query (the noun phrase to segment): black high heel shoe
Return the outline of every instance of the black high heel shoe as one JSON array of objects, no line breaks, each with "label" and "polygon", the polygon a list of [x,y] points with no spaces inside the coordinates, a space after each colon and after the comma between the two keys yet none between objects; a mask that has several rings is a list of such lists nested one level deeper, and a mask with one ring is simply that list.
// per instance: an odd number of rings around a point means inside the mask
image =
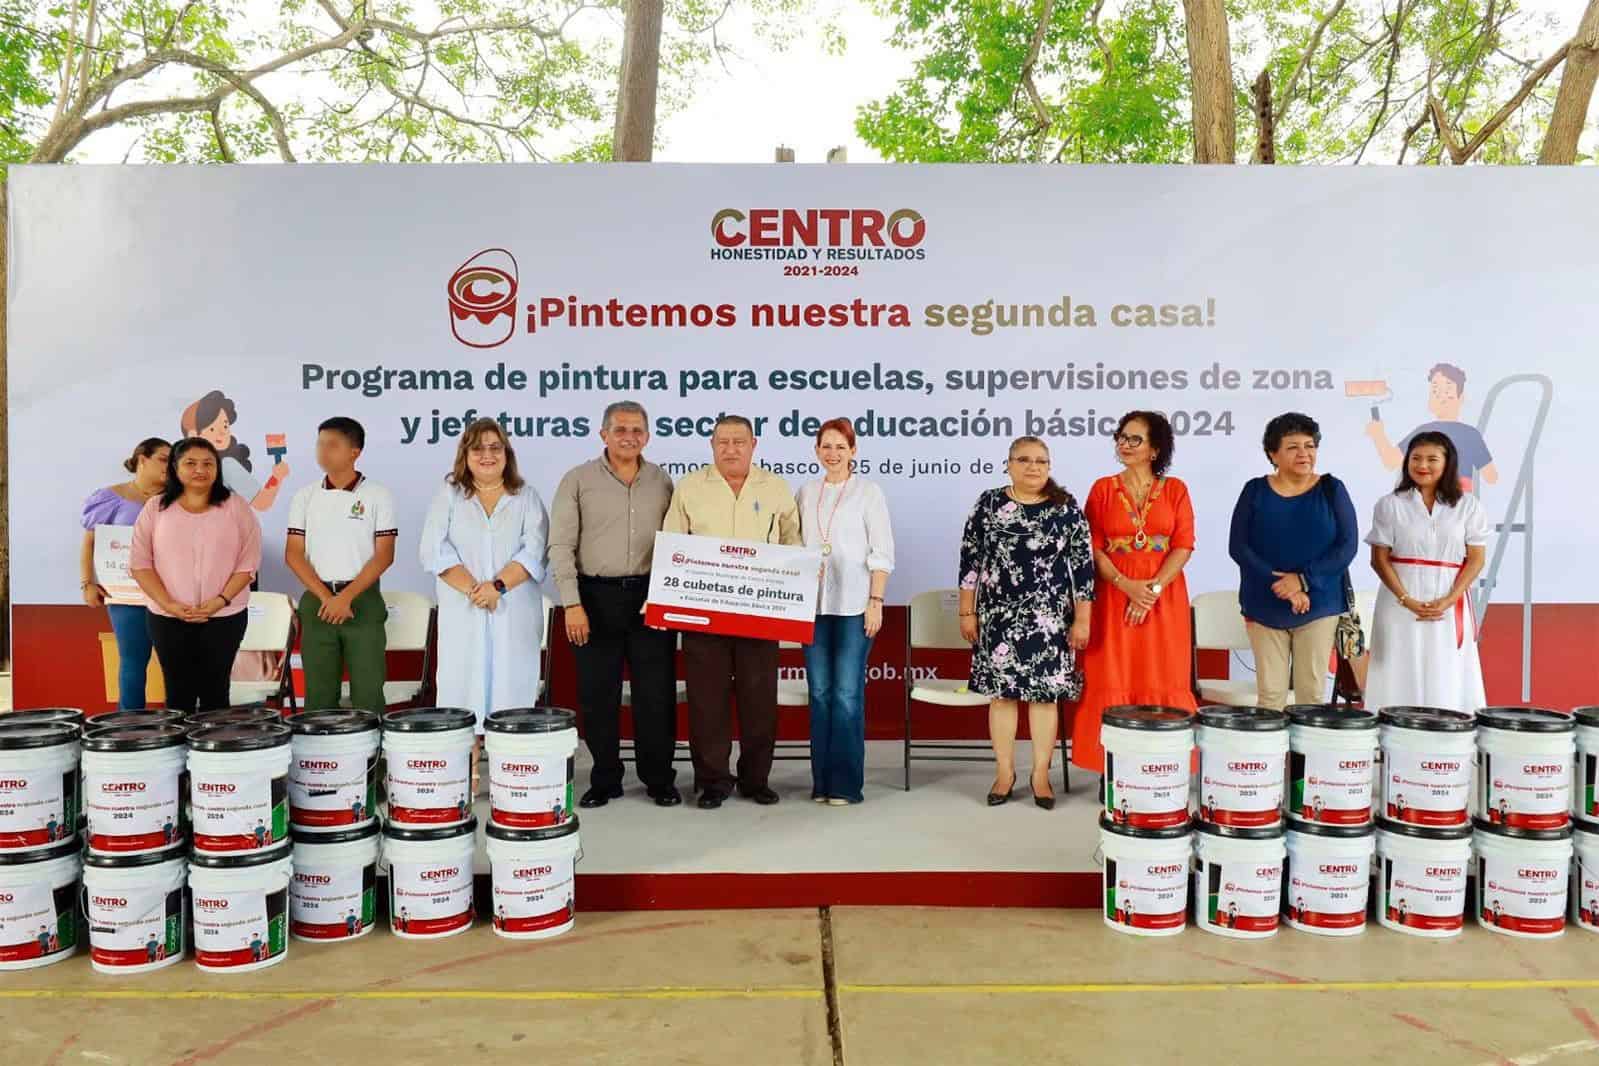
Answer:
[{"label": "black high heel shoe", "polygon": [[986,800],[988,806],[995,807],[1006,804],[1012,797],[1015,787],[1017,774],[1013,773],[1011,785],[1004,794],[992,792],[988,793]]},{"label": "black high heel shoe", "polygon": [[[1046,810],[1053,810],[1056,803],[1056,798],[1053,794],[1047,795],[1039,795],[1034,786],[1034,802],[1037,807]],[[1046,783],[1048,778],[1046,771]]]}]

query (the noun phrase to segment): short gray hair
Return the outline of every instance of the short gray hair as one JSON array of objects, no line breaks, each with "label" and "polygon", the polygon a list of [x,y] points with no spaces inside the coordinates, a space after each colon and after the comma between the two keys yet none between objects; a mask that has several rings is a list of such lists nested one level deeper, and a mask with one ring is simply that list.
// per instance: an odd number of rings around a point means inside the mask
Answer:
[{"label": "short gray hair", "polygon": [[643,418],[647,428],[649,420],[647,412],[643,405],[635,401],[629,400],[620,400],[607,405],[603,412],[601,430],[605,431],[610,429],[614,415],[622,413],[637,414]]}]

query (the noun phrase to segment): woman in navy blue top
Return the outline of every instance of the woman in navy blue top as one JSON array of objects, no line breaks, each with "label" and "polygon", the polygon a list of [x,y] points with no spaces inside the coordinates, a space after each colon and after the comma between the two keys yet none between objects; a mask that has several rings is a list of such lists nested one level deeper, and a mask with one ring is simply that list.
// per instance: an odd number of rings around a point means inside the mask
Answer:
[{"label": "woman in navy blue top", "polygon": [[1285,413],[1269,421],[1262,444],[1274,472],[1246,483],[1235,508],[1231,524],[1230,553],[1241,569],[1240,601],[1255,658],[1258,706],[1282,709],[1291,687],[1296,703],[1323,703],[1327,672],[1338,617],[1346,610],[1344,579],[1359,544],[1357,515],[1344,485],[1330,475],[1316,475],[1315,464],[1320,438],[1319,425],[1305,414]]}]

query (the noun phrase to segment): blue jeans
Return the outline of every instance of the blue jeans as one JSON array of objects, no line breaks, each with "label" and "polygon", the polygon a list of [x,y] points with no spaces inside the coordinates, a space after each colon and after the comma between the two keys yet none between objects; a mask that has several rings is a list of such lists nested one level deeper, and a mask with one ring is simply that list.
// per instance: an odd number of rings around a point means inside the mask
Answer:
[{"label": "blue jeans", "polygon": [[147,611],[143,606],[106,605],[116,640],[119,658],[119,709],[146,709],[146,672],[153,651],[147,625]]},{"label": "blue jeans", "polygon": [[857,803],[863,800],[865,726],[864,719],[866,668],[871,641],[864,632],[864,615],[817,615],[813,643],[805,647],[810,707],[813,785],[812,797],[842,798]]}]

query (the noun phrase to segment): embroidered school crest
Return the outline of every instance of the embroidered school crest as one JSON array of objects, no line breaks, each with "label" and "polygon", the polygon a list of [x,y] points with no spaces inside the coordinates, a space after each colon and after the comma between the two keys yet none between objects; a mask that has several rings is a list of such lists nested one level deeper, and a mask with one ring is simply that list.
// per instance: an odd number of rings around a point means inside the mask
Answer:
[{"label": "embroidered school crest", "polygon": [[365,512],[364,503],[360,500],[356,500],[352,505],[350,512],[350,517],[356,519],[364,518]]}]

